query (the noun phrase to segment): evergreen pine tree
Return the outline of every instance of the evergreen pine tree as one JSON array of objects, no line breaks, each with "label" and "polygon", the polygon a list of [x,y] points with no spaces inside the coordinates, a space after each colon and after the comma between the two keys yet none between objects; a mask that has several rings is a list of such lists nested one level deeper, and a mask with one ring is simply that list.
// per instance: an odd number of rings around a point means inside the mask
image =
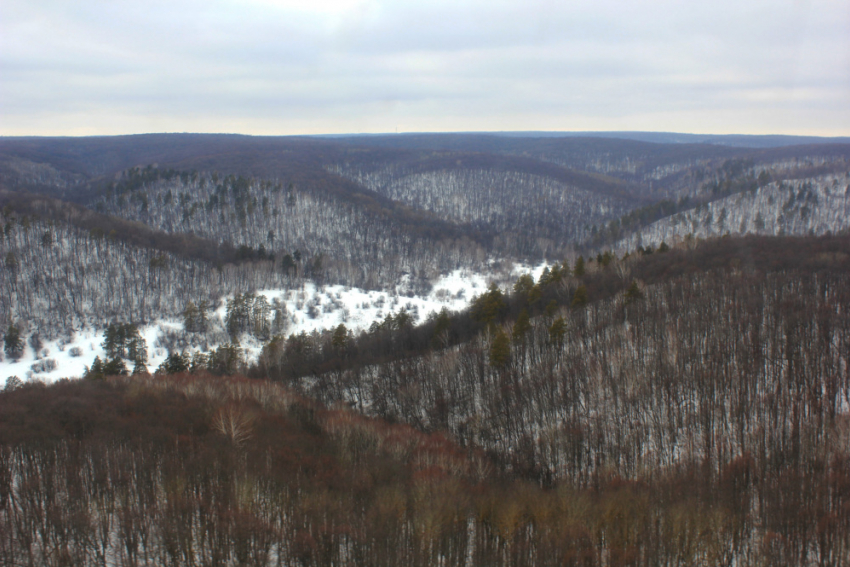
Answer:
[{"label": "evergreen pine tree", "polygon": [[535,284],[534,280],[532,276],[528,274],[523,274],[518,278],[513,287],[513,291],[517,294],[523,295],[527,295],[531,290]]},{"label": "evergreen pine tree", "polygon": [[549,333],[550,343],[558,348],[562,348],[567,327],[563,317],[558,317],[552,324],[549,329]]},{"label": "evergreen pine tree", "polygon": [[499,290],[495,283],[492,283],[487,292],[483,294],[473,301],[471,311],[472,317],[483,323],[492,323],[504,310],[505,304],[502,292]]},{"label": "evergreen pine tree", "polygon": [[203,371],[208,369],[209,365],[209,356],[203,353],[197,352],[193,354],[190,368],[190,372],[195,373]]},{"label": "evergreen pine tree", "polygon": [[491,344],[489,356],[491,366],[495,368],[502,368],[510,361],[510,343],[507,334],[500,328],[498,328]]},{"label": "evergreen pine tree", "polygon": [[128,340],[127,351],[127,358],[139,365],[139,363],[145,365],[148,357],[147,352],[146,341],[141,335],[137,328],[133,326],[131,338]]},{"label": "evergreen pine tree", "polygon": [[4,351],[9,358],[16,360],[21,357],[23,353],[24,345],[19,328],[15,324],[10,324],[6,331],[4,338]]},{"label": "evergreen pine tree", "polygon": [[573,273],[575,277],[582,277],[585,273],[585,262],[583,256],[579,256],[579,257],[576,261]]},{"label": "evergreen pine tree", "polygon": [[448,345],[449,339],[449,332],[451,325],[451,319],[447,310],[444,307],[435,318],[434,335],[433,333],[432,344],[435,346],[444,347]]},{"label": "evergreen pine tree", "polygon": [[512,343],[519,345],[525,344],[526,336],[531,329],[529,317],[527,310],[523,309],[520,313],[512,329]]},{"label": "evergreen pine tree", "polygon": [[188,332],[198,332],[198,310],[192,301],[187,303],[183,313],[184,329]]},{"label": "evergreen pine tree", "polygon": [[128,373],[126,366],[122,358],[118,357],[115,357],[107,363],[103,365],[103,375],[108,376],[127,375]]},{"label": "evergreen pine tree", "polygon": [[103,379],[104,375],[104,365],[99,356],[96,356],[90,368],[86,368],[84,375],[84,379],[90,379],[94,380]]},{"label": "evergreen pine tree", "polygon": [[582,307],[587,304],[588,300],[588,294],[587,289],[584,285],[580,285],[575,291],[571,305],[573,307]]},{"label": "evergreen pine tree", "polygon": [[542,291],[540,286],[535,284],[530,290],[528,294],[528,300],[529,304],[533,304],[540,300],[542,296]]},{"label": "evergreen pine tree", "polygon": [[147,374],[148,370],[146,362],[141,359],[136,359],[132,373],[133,375],[142,374]]},{"label": "evergreen pine tree", "polygon": [[347,345],[348,341],[348,331],[344,324],[340,324],[334,331],[332,337],[332,346],[339,352],[344,351]]},{"label": "evergreen pine tree", "polygon": [[190,367],[190,360],[187,354],[176,352],[170,352],[167,357],[158,368],[156,372],[158,374],[174,374],[188,371]]},{"label": "evergreen pine tree", "polygon": [[625,292],[625,302],[627,305],[636,301],[642,298],[643,294],[640,289],[637,282],[634,279]]}]

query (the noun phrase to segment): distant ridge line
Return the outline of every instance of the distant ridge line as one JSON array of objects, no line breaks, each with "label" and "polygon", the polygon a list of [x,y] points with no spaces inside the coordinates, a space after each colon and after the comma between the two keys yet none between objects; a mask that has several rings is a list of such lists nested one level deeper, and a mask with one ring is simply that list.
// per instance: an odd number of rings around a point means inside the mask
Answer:
[{"label": "distant ridge line", "polygon": [[771,148],[788,146],[832,144],[850,144],[850,137],[826,137],[789,135],[699,134],[664,132],[618,131],[487,131],[469,132],[417,132],[395,133],[333,134],[316,135],[311,137],[322,138],[339,138],[407,136],[440,136],[453,135],[462,136],[467,135],[524,138],[606,138],[665,144],[696,144],[719,145],[746,148]]},{"label": "distant ridge line", "polygon": [[616,139],[659,144],[698,144],[757,149],[810,145],[850,144],[850,136],[832,137],[772,134],[766,135],[734,134],[701,134],[666,132],[623,131],[465,131],[461,132],[418,132],[346,133],[275,135],[257,135],[234,133],[204,133],[172,132],[82,136],[0,136],[1,142],[97,140],[113,139],[120,140],[167,138],[184,139],[239,139],[252,140],[337,139],[446,136],[486,136],[506,138],[593,138]]}]

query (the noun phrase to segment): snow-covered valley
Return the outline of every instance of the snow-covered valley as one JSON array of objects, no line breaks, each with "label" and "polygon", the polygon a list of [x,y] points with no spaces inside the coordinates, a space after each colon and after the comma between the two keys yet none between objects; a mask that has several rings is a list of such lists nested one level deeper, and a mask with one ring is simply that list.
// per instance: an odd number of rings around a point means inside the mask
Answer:
[{"label": "snow-covered valley", "polygon": [[[536,279],[547,265],[543,264],[535,267],[519,264],[507,269],[503,267],[486,273],[456,270],[437,279],[426,296],[414,295],[405,281],[401,281],[393,290],[376,291],[338,285],[320,286],[308,282],[295,289],[274,289],[258,290],[255,295],[263,298],[285,316],[281,335],[286,336],[330,330],[342,325],[355,334],[367,330],[387,317],[403,312],[409,315],[414,325],[443,310],[458,311],[467,307],[472,299],[486,290],[491,281],[505,289],[520,275],[530,273]],[[104,329],[88,328],[74,330],[73,335],[43,342],[37,350],[28,340],[21,356],[16,360],[0,354],[0,379],[6,380],[14,376],[23,382],[30,381],[52,382],[62,378],[81,377],[96,357],[107,358],[104,346]],[[228,303],[232,295],[223,298],[210,312],[210,330],[202,336],[186,332],[182,318],[163,318],[138,328],[147,348],[147,367],[154,372],[172,351],[205,352],[231,341],[224,329]],[[263,342],[246,333],[239,336],[239,347],[246,362],[254,362],[262,349]]]}]

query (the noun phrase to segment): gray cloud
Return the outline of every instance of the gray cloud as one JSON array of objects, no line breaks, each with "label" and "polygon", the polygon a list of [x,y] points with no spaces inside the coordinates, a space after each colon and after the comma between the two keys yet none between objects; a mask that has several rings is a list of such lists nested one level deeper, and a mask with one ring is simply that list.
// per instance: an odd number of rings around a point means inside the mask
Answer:
[{"label": "gray cloud", "polygon": [[679,1],[482,2],[408,2],[377,0],[126,2],[82,0],[75,2],[5,0],[0,19],[0,134],[104,134],[149,131],[190,131],[283,134],[336,132],[407,131],[631,129],[706,132],[849,134],[850,130],[850,8],[844,0],[720,1],[695,5]]}]

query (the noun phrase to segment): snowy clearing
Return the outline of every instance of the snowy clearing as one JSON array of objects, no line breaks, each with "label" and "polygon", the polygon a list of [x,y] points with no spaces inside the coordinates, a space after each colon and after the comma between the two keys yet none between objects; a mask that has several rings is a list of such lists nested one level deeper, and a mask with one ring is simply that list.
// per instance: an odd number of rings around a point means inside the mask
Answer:
[{"label": "snowy clearing", "polygon": [[[437,279],[427,297],[399,291],[409,288],[403,280],[391,291],[370,291],[338,285],[320,286],[310,283],[296,289],[259,290],[256,295],[262,295],[271,303],[276,300],[285,305],[287,316],[286,336],[330,329],[342,324],[356,334],[369,329],[372,324],[383,320],[386,316],[404,311],[410,315],[416,324],[424,322],[432,314],[443,310],[458,311],[467,307],[472,299],[486,290],[491,281],[503,288],[509,287],[518,276],[529,272],[536,280],[548,264],[544,263],[534,267],[517,263],[509,273],[499,277],[494,273],[481,274],[463,270],[456,270]],[[45,342],[37,352],[28,343],[18,361],[2,356],[0,363],[0,381],[16,375],[22,382],[33,381],[52,382],[62,378],[80,378],[96,357],[106,358],[103,343],[104,329],[87,329],[77,330],[71,337]],[[155,371],[168,355],[168,350],[162,346],[167,335],[184,335],[183,322],[176,319],[162,319],[139,329],[146,342],[148,353],[147,367],[151,371]],[[239,340],[247,362],[255,361],[264,345],[246,334]],[[223,298],[211,316],[213,324],[223,327],[229,296]],[[206,350],[216,348],[220,344],[206,344]],[[203,350],[200,346],[187,351]]]}]

